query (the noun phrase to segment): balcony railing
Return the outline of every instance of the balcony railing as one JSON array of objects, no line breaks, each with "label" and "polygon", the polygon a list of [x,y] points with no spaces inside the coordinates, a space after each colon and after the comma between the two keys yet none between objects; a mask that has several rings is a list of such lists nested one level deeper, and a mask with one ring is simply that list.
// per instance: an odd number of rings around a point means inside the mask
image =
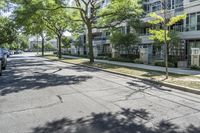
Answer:
[{"label": "balcony railing", "polygon": [[94,37],[93,39],[94,41],[98,41],[107,40],[109,38],[105,37]]},{"label": "balcony railing", "polygon": [[93,38],[93,43],[96,44],[106,44],[110,43],[110,41],[108,37],[97,37]]},{"label": "balcony railing", "polygon": [[196,23],[198,24],[191,25],[187,24],[184,29],[184,31],[195,31],[200,30],[200,23]]},{"label": "balcony railing", "polygon": [[179,32],[184,32],[184,26],[182,25],[175,25],[174,27],[173,25],[173,30]]}]

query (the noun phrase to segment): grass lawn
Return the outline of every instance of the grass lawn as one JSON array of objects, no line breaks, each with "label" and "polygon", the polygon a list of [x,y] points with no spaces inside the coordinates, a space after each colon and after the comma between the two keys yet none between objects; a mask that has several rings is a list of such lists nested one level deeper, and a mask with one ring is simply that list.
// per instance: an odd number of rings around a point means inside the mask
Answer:
[{"label": "grass lawn", "polygon": [[[156,71],[140,69],[136,68],[132,68],[119,66],[110,64],[99,63],[95,63],[91,64],[86,60],[83,60],[83,58],[79,58],[77,59],[61,59],[60,61],[68,63],[72,63],[79,64],[83,65],[92,66],[103,69],[108,71],[120,73],[132,76],[135,76],[147,79],[150,79],[158,81],[170,83],[187,87],[198,89],[200,89],[200,77],[191,75],[172,74],[169,74],[169,79],[163,81],[164,78],[165,80],[165,73]],[[48,55],[47,58],[53,60],[59,60],[58,58],[52,55]]]}]

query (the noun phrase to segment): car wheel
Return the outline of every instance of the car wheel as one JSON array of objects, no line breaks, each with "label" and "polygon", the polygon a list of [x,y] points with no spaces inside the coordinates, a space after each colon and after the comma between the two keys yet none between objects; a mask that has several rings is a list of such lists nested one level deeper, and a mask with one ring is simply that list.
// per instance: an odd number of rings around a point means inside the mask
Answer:
[{"label": "car wheel", "polygon": [[0,76],[2,76],[2,68],[0,71]]},{"label": "car wheel", "polygon": [[3,69],[1,70],[6,70],[6,66],[5,66],[1,68]]}]

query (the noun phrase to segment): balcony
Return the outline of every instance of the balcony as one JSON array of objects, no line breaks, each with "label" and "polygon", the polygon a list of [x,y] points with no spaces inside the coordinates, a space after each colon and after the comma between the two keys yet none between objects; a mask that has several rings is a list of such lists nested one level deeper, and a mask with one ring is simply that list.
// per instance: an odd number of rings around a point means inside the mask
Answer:
[{"label": "balcony", "polygon": [[179,32],[184,32],[185,30],[184,29],[184,25],[175,25],[174,27],[173,25],[173,30]]},{"label": "balcony", "polygon": [[92,33],[101,33],[102,31],[102,29],[100,29],[94,28],[96,29],[92,29]]},{"label": "balcony", "polygon": [[200,35],[200,31],[196,31],[198,30],[194,31],[190,31],[182,32],[180,34],[181,39],[199,39]]},{"label": "balcony", "polygon": [[141,43],[144,44],[150,44],[154,42],[154,41],[149,39],[149,37],[152,35],[148,34],[145,34],[147,35],[143,35],[139,37],[141,39]]},{"label": "balcony", "polygon": [[110,42],[110,39],[109,41],[108,37],[95,37],[93,40],[93,45],[107,44],[111,43]]}]

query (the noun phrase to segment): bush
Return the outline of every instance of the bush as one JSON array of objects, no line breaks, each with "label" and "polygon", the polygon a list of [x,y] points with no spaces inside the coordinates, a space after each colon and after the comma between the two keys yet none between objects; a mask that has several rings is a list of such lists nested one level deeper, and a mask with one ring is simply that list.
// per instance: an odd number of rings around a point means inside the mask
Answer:
[{"label": "bush", "polygon": [[138,64],[143,64],[143,62],[138,58],[133,61]]},{"label": "bush", "polygon": [[189,68],[196,70],[200,70],[200,66],[194,65]]},{"label": "bush", "polygon": [[88,55],[78,55],[78,57],[87,58],[89,58]]},{"label": "bush", "polygon": [[71,51],[66,51],[61,54],[65,55],[71,55]]},{"label": "bush", "polygon": [[96,56],[101,58],[102,57],[111,58],[112,56],[112,54],[110,53],[106,53],[102,54],[98,54],[98,56]]},{"label": "bush", "polygon": [[[154,65],[157,66],[165,67],[165,62],[163,61],[155,61]],[[175,64],[170,62],[168,62],[168,67],[175,67]]]},{"label": "bush", "polygon": [[98,56],[94,58],[96,59],[105,60],[109,60],[110,58],[106,56]]},{"label": "bush", "polygon": [[120,54],[120,57],[124,58],[128,58],[129,59],[134,60],[140,57],[139,54],[128,54],[130,55],[124,54]]},{"label": "bush", "polygon": [[125,62],[134,63],[134,60],[133,60],[126,58],[118,57],[120,58],[111,58],[108,60],[113,61]]}]

